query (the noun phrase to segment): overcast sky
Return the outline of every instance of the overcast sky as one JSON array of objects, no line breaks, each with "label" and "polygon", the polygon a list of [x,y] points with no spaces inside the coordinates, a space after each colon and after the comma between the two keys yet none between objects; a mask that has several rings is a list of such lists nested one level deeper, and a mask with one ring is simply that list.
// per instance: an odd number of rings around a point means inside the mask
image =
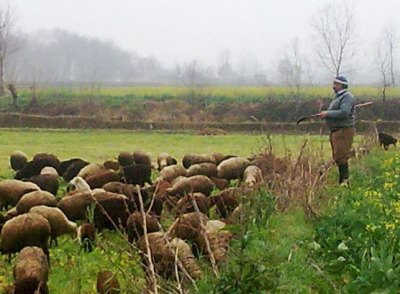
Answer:
[{"label": "overcast sky", "polygon": [[[254,56],[263,64],[270,64],[286,44],[297,37],[303,45],[310,43],[311,28],[310,23],[311,16],[322,6],[329,2],[320,0],[154,0],[9,0],[10,5],[15,8],[18,18],[18,27],[25,32],[31,32],[43,28],[47,29],[60,28],[88,36],[112,40],[123,49],[135,52],[141,56],[154,56],[167,66],[195,59],[205,65],[216,64],[221,50],[229,50],[233,60],[246,56]],[[348,0],[347,3],[353,3],[359,33],[360,49],[368,47],[387,22],[394,22],[400,29],[400,0]],[[340,0],[330,2],[340,5]]]}]

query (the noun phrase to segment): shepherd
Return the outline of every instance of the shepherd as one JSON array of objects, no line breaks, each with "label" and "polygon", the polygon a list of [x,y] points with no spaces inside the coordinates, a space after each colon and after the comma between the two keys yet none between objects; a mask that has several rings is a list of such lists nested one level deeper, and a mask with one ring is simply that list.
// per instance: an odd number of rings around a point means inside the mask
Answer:
[{"label": "shepherd", "polygon": [[338,167],[339,175],[339,184],[342,186],[349,186],[349,170],[348,159],[350,159],[353,140],[355,133],[354,122],[355,124],[355,117],[354,110],[355,106],[354,97],[352,93],[348,91],[348,81],[344,75],[337,75],[333,81],[333,89],[335,95],[327,110],[318,113],[318,116],[325,119],[327,126],[330,131],[330,140],[333,159]]}]

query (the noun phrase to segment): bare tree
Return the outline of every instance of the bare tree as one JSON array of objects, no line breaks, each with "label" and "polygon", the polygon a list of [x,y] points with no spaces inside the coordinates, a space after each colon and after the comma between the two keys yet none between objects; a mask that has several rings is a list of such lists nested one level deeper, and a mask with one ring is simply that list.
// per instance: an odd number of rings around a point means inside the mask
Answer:
[{"label": "bare tree", "polygon": [[337,75],[341,72],[343,65],[349,66],[350,59],[354,54],[354,48],[353,41],[354,37],[355,21],[353,11],[346,2],[340,4],[336,3],[330,3],[321,8],[313,18],[311,24],[314,30],[315,36],[313,38],[318,56],[324,67],[332,73]]},{"label": "bare tree", "polygon": [[5,93],[5,70],[4,72],[6,58],[14,51],[16,50],[16,46],[14,40],[15,40],[13,35],[16,19],[14,10],[10,7],[8,1],[4,6],[0,6],[0,96],[3,96]]},{"label": "bare tree", "polygon": [[[280,81],[284,84],[290,88],[293,93],[298,93],[304,81],[306,73],[306,70],[310,70],[310,65],[306,57],[301,50],[300,43],[298,39],[294,39],[284,51],[278,62],[278,72]],[[309,76],[306,77],[309,79]]]}]

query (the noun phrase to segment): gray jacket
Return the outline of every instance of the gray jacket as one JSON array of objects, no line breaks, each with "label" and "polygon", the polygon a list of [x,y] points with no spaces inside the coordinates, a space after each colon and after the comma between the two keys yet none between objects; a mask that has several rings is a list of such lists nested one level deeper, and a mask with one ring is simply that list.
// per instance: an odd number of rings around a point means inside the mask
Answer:
[{"label": "gray jacket", "polygon": [[355,118],[354,113],[354,97],[347,89],[343,89],[337,93],[335,97],[329,106],[327,111],[327,115],[325,119],[328,127],[331,131],[345,127],[349,127],[354,126],[354,122]]}]

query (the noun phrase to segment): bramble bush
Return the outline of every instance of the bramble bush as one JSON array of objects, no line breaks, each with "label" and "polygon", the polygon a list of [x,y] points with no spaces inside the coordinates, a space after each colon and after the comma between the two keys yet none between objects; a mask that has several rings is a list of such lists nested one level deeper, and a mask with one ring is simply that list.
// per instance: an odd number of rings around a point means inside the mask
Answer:
[{"label": "bramble bush", "polygon": [[323,261],[327,270],[337,277],[339,283],[343,285],[343,291],[349,293],[370,293],[376,291],[380,293],[396,293],[400,287],[400,171],[400,154],[395,154],[387,160],[379,161],[379,157],[374,157],[368,170],[359,169],[355,171],[352,180],[352,186],[357,188],[343,190],[343,187],[331,192],[338,193],[332,208],[316,225],[316,241],[322,248],[316,252]]}]

